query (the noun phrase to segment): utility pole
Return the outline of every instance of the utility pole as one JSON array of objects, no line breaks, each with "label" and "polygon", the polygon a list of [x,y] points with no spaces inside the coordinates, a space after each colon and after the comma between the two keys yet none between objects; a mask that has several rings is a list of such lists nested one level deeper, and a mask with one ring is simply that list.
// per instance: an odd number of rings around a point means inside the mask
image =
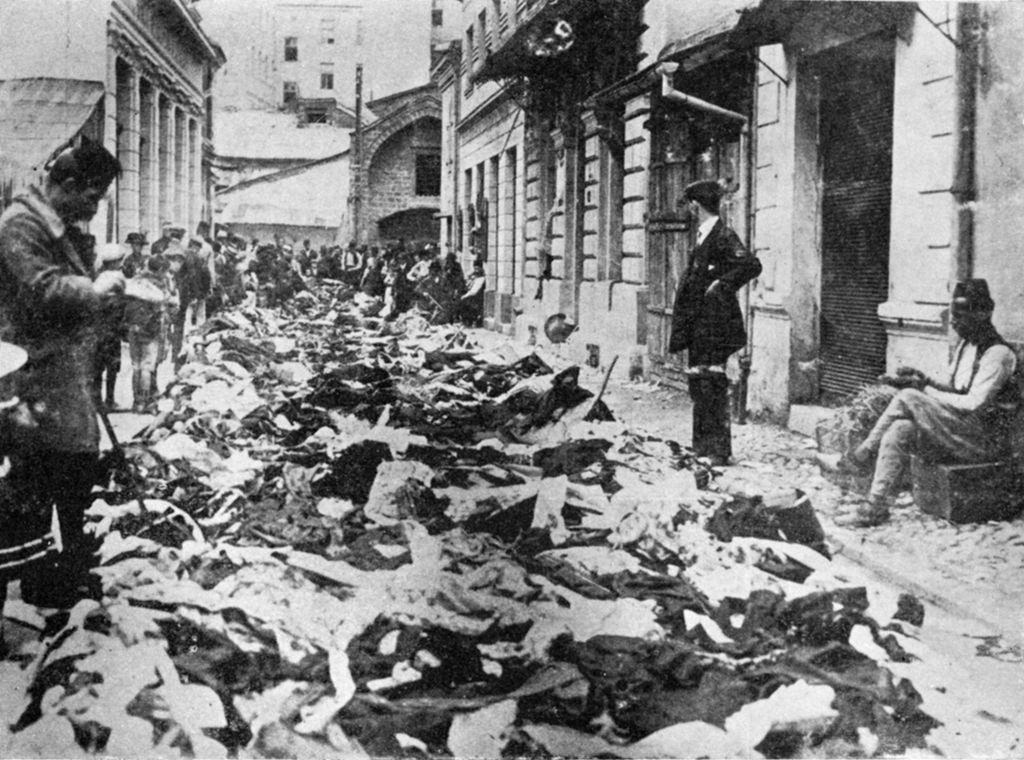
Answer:
[{"label": "utility pole", "polygon": [[355,96],[355,130],[352,150],[353,162],[352,160],[351,181],[354,189],[351,194],[353,238],[357,244],[362,244],[364,240],[361,229],[362,181],[362,167],[363,131],[362,118],[363,96],[362,92],[363,82],[363,63],[356,63]]}]

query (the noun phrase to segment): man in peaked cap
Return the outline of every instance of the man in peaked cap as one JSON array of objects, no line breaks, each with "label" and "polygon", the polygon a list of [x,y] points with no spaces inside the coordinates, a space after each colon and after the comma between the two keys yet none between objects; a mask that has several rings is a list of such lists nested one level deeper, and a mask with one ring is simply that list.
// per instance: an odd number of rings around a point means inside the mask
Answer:
[{"label": "man in peaked cap", "polygon": [[674,303],[669,348],[670,353],[687,351],[687,378],[693,409],[693,449],[698,456],[706,457],[715,465],[727,465],[732,453],[729,403],[726,364],[728,357],[746,346],[746,332],[737,294],[742,287],[760,274],[762,268],[758,259],[747,250],[737,235],[718,215],[724,191],[719,182],[707,180],[693,183],[684,188],[683,196],[697,225],[696,247],[692,251],[686,271],[680,280]]},{"label": "man in peaked cap", "polygon": [[1021,403],[1020,387],[1017,381],[1017,356],[991,323],[994,306],[986,280],[972,279],[955,284],[950,307],[951,325],[960,338],[943,379],[933,379],[917,369],[902,367],[888,382],[901,388],[863,443],[836,465],[866,468],[874,457],[874,472],[868,498],[848,523],[858,527],[868,527],[888,521],[892,492],[912,453],[920,453],[935,461],[974,463],[997,460],[1006,456],[1010,440],[1010,429]]}]

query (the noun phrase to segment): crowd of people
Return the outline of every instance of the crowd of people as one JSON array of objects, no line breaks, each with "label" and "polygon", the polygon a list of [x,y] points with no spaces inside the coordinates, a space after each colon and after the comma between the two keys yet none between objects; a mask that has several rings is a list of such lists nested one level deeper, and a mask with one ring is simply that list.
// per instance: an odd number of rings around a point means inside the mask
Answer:
[{"label": "crowd of people", "polygon": [[475,261],[468,279],[455,254],[450,252],[442,257],[434,244],[426,244],[417,251],[400,241],[396,244],[384,247],[354,250],[360,262],[348,277],[354,285],[357,274],[359,288],[364,296],[380,302],[380,314],[387,320],[413,309],[419,311],[433,324],[446,324],[460,322],[468,326],[482,326],[483,316],[485,279],[482,261]]},{"label": "crowd of people", "polygon": [[416,308],[435,325],[460,320],[471,326],[482,324],[484,283],[483,264],[475,263],[468,282],[454,254],[439,258],[436,245],[408,246],[402,241],[380,248],[329,246],[314,249],[307,239],[299,246],[243,238],[201,222],[191,234],[183,225],[165,222],[159,238],[150,243],[143,232],[130,232],[123,241],[100,246],[84,231],[122,167],[104,146],[86,140],[57,154],[49,163],[42,182],[14,200],[0,218],[0,461],[5,469],[0,480],[0,611],[8,578],[22,576],[24,601],[43,606],[65,606],[86,593],[89,546],[82,529],[93,483],[101,481],[106,468],[99,456],[99,422],[114,406],[125,343],[132,366],[132,409],[150,413],[156,408],[158,367],[167,360],[181,366],[186,336],[219,310],[239,305],[272,306],[292,298],[315,278],[344,281],[362,294],[369,310],[389,319]]},{"label": "crowd of people", "polygon": [[[312,279],[345,281],[377,304],[370,308],[387,319],[417,308],[433,325],[460,321],[471,327],[482,324],[485,279],[482,264],[477,261],[468,280],[453,253],[439,258],[435,244],[412,247],[400,241],[385,247],[325,246],[315,250],[306,239],[300,247],[278,241],[245,240],[222,229],[211,239],[209,224],[201,222],[193,235],[187,237],[183,226],[168,222],[163,225],[161,237],[149,245],[143,232],[129,232],[123,245],[113,244],[85,255],[96,260],[99,271],[120,272],[128,284],[128,294],[105,303],[98,314],[97,355],[92,389],[95,402],[114,410],[117,377],[120,370],[123,342],[128,344],[132,370],[133,412],[151,412],[155,408],[157,367],[167,359],[180,366],[185,336],[218,310],[242,304],[270,307],[283,303],[307,287]],[[85,248],[94,244],[85,236]]]}]

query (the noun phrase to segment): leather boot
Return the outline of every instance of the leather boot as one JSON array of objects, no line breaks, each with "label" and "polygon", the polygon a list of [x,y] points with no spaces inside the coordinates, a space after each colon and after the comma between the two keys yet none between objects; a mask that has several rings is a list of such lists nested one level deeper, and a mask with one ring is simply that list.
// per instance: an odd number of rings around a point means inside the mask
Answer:
[{"label": "leather boot", "polygon": [[706,380],[707,385],[706,400],[708,411],[708,423],[707,440],[708,456],[712,457],[719,464],[726,464],[732,455],[731,436],[731,419],[729,399],[729,379],[724,373],[715,373],[708,376]]},{"label": "leather boot", "polygon": [[115,394],[115,390],[117,378],[117,372],[108,369],[105,380],[106,404],[106,408],[113,411],[116,407]]},{"label": "leather boot", "polygon": [[706,444],[708,424],[707,403],[707,394],[705,378],[701,373],[688,376],[688,383],[689,393],[692,405],[692,448],[695,454],[699,457],[707,456]]},{"label": "leather boot", "polygon": [[146,389],[144,387],[144,372],[140,369],[133,369],[132,378],[133,406],[133,412],[137,413],[141,412],[145,404]]},{"label": "leather boot", "polygon": [[150,372],[144,377],[143,382],[146,389],[145,398],[145,407],[144,411],[147,413],[156,413],[157,389],[157,381],[155,372]]}]

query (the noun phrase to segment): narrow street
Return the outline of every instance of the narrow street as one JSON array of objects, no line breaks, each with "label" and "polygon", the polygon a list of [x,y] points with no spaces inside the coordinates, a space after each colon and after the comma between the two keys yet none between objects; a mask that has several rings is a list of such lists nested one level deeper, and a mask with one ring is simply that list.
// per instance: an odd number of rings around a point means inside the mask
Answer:
[{"label": "narrow street", "polygon": [[[699,468],[661,440],[688,439],[686,397],[648,383],[611,383],[604,399],[617,422],[583,422],[586,393],[546,421],[537,417],[552,375],[568,367],[557,346],[535,353],[494,333],[429,327],[413,316],[392,325],[363,317],[344,293],[329,288],[276,311],[227,312],[192,337],[191,361],[169,383],[157,418],[119,413],[112,418],[144,487],[145,511],[114,491],[90,511],[100,545],[102,598],[49,619],[14,599],[7,605],[9,658],[2,664],[13,688],[4,699],[19,729],[2,737],[5,756],[72,756],[82,748],[122,756],[324,756],[452,754],[456,756],[840,756],[886,754],[1011,757],[1024,736],[1020,641],[951,602],[971,586],[950,578],[944,562],[910,568],[886,550],[884,529],[853,535],[830,526],[841,495],[816,472],[809,441],[778,428],[752,424],[735,428],[737,465],[723,468],[706,490],[692,490]],[[806,491],[827,532],[831,561],[804,545],[746,536],[739,522],[729,542],[714,536],[722,510],[798,489]],[[906,615],[903,574],[937,593]],[[486,401],[516,398],[515,387],[535,401],[511,418]],[[983,525],[971,533],[976,546],[997,545],[1000,528]],[[598,389],[602,371],[580,371],[580,388]],[[484,419],[503,420],[493,434],[480,427]],[[519,430],[516,444],[497,430]],[[823,593],[827,609],[807,602]]]},{"label": "narrow street", "polygon": [[669,0],[0,0],[0,759],[517,758],[1024,758],[1024,257],[1024,80],[1020,77],[1024,1]]}]

